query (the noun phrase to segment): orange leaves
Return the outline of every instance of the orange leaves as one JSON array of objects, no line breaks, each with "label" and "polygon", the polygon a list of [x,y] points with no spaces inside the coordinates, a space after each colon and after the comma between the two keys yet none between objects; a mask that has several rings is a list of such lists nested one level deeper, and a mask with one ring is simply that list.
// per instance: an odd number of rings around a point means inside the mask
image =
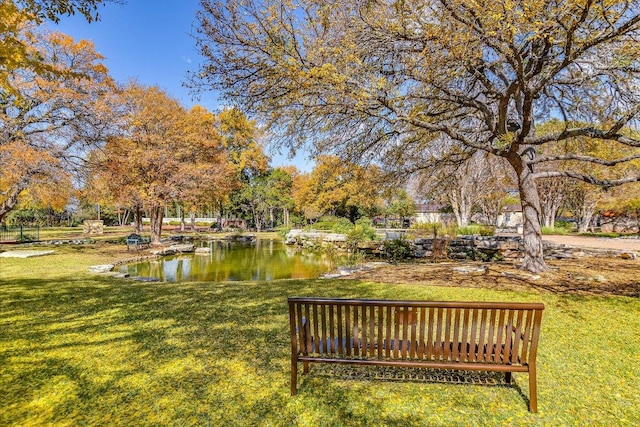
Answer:
[{"label": "orange leaves", "polygon": [[22,141],[15,141],[0,145],[0,160],[3,166],[0,176],[0,205],[5,206],[12,194],[20,194],[19,205],[36,207],[47,206],[61,210],[66,204],[72,191],[71,176],[61,168],[60,161],[49,153],[30,146]]},{"label": "orange leaves", "polygon": [[[87,148],[99,143],[107,133],[114,130],[113,105],[109,96],[114,87],[100,62],[102,57],[93,50],[93,45],[88,42],[75,42],[70,37],[56,33],[41,36],[37,39],[21,30],[20,34],[26,44],[30,56],[21,58],[15,68],[3,67],[7,74],[0,77],[0,100],[4,107],[0,112],[0,157],[3,167],[0,171],[1,199],[0,219],[16,206],[20,198],[34,206],[40,204],[58,209],[67,203],[73,190],[71,173],[79,167],[79,160],[85,153]],[[0,13],[6,10],[7,2],[2,2]],[[0,57],[3,53],[4,46],[0,46]]]},{"label": "orange leaves", "polygon": [[333,156],[319,156],[316,161],[316,165],[311,173],[294,176],[294,184],[293,191],[298,210],[304,213],[308,219],[314,219],[324,214],[348,214],[351,208],[357,208],[364,213],[370,213],[382,206],[381,189],[378,182],[380,173],[375,166],[363,167],[339,159]]},{"label": "orange leaves", "polygon": [[[126,204],[126,197],[149,208],[172,202],[205,203],[222,198],[239,185],[239,167],[266,168],[267,163],[260,147],[253,138],[255,131],[255,125],[238,112],[224,112],[218,117],[199,105],[188,111],[159,88],[130,83],[122,92],[122,98],[125,136],[109,139],[102,154],[96,153],[92,180],[108,183],[101,187],[102,195],[93,196],[106,198],[105,191],[112,198]],[[228,133],[222,135],[222,129]]]}]

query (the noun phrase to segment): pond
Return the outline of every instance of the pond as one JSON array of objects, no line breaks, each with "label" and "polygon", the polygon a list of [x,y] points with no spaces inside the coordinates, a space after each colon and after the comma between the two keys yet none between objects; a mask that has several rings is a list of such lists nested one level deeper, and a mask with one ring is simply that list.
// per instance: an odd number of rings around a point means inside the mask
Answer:
[{"label": "pond", "polygon": [[316,278],[336,267],[336,257],[316,251],[305,251],[287,246],[277,240],[258,240],[253,243],[242,243],[222,241],[198,242],[197,246],[211,248],[211,254],[183,254],[134,264],[124,265],[119,268],[119,273],[127,273],[132,277],[150,277],[169,282],[206,281],[264,281],[293,278],[300,279]]}]

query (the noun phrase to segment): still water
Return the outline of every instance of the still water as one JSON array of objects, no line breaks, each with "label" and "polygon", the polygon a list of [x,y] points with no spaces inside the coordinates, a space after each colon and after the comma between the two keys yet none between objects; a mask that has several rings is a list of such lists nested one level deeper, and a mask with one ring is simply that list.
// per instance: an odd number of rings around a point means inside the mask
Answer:
[{"label": "still water", "polygon": [[292,278],[305,279],[318,277],[334,268],[336,264],[335,257],[322,253],[301,250],[284,245],[281,241],[267,240],[259,240],[251,244],[222,241],[202,242],[196,243],[197,247],[211,247],[211,254],[185,254],[144,262],[121,266],[118,272],[127,273],[131,276],[152,277],[168,282],[205,281],[263,281]]}]

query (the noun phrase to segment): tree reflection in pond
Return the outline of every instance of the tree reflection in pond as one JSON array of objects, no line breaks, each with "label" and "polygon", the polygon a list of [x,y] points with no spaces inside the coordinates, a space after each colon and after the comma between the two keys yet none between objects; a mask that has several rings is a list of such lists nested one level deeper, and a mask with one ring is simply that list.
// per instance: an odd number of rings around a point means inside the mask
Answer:
[{"label": "tree reflection in pond", "polygon": [[205,254],[185,254],[123,266],[118,270],[133,277],[154,277],[167,282],[204,281],[265,281],[292,278],[300,279],[315,278],[335,268],[340,262],[334,255],[315,251],[304,251],[286,246],[281,241],[267,240],[258,240],[252,244],[219,241],[203,242],[198,245],[202,247],[210,247],[211,253]]}]

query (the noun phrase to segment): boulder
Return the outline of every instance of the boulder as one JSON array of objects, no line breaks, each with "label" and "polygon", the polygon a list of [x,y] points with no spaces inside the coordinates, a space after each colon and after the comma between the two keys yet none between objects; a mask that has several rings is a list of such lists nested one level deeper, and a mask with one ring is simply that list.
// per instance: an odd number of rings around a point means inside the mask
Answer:
[{"label": "boulder", "polygon": [[91,266],[89,267],[89,271],[93,273],[109,273],[114,267],[114,265],[110,264],[107,264],[103,265],[97,265]]},{"label": "boulder", "polygon": [[195,249],[195,254],[198,255],[207,255],[211,253],[212,251],[213,250],[209,247],[200,247]]}]

